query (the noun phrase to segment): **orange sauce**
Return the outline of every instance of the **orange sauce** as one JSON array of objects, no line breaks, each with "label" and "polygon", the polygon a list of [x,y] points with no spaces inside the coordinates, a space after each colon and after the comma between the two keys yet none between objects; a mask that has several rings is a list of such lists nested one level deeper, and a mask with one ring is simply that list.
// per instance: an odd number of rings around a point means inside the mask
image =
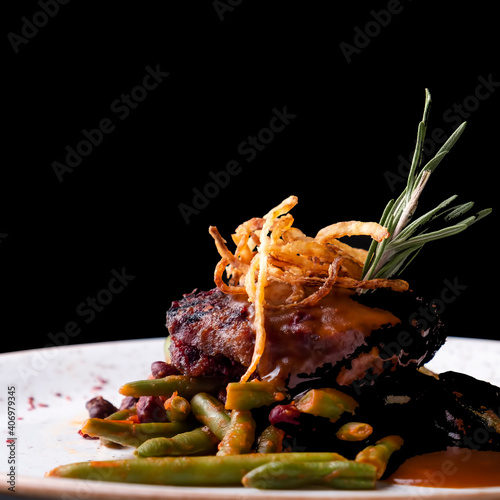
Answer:
[{"label": "orange sauce", "polygon": [[[334,365],[353,353],[357,347],[366,344],[366,337],[383,325],[396,325],[402,321],[389,311],[376,308],[370,308],[352,299],[353,291],[340,288],[333,290],[315,305],[301,308],[270,309],[266,311],[266,348],[259,364],[259,373],[263,375],[274,373],[277,368],[285,379],[288,374],[292,375],[291,383],[293,386],[293,376],[299,373],[313,373],[317,368],[328,361]],[[272,303],[281,304],[290,293],[289,287],[274,284],[268,287],[266,298]]]},{"label": "orange sauce", "polygon": [[492,451],[480,451],[453,447],[443,451],[425,454],[413,457],[404,462],[386,481],[392,483],[415,486],[442,488],[467,488],[500,486],[500,452]]}]

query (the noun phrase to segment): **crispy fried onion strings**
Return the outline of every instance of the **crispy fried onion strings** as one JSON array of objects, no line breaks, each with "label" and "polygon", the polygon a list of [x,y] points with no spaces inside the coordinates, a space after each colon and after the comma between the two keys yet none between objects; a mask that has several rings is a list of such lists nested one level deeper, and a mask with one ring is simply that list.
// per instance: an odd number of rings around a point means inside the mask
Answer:
[{"label": "crispy fried onion strings", "polygon": [[[367,235],[379,242],[390,236],[388,230],[375,222],[348,221],[335,223],[320,230],[314,238],[306,236],[303,232],[293,226],[293,217],[288,213],[298,202],[297,196],[289,196],[262,218],[253,218],[239,225],[232,237],[236,249],[233,254],[215,226],[211,226],[209,230],[221,258],[214,271],[214,280],[217,287],[226,294],[246,294],[254,306],[254,323],[256,338],[251,364],[240,380],[246,382],[255,370],[264,351],[266,339],[264,309],[278,309],[300,306],[312,306],[329,293],[333,287],[360,289],[390,288],[397,291],[408,290],[408,283],[402,280],[392,279],[360,280],[367,252],[363,249],[354,248],[337,239],[346,236]],[[265,290],[270,282],[290,284],[290,295],[284,304],[274,304],[266,300]],[[223,281],[224,270],[228,282]]]}]

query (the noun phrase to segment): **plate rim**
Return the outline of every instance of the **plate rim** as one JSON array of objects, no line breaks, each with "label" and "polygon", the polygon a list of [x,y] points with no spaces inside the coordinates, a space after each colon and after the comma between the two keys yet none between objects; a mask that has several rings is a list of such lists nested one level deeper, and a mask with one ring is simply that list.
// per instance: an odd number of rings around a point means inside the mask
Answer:
[{"label": "plate rim", "polygon": [[[497,500],[500,495],[500,487],[466,488],[445,488],[402,486],[396,489],[387,490],[391,485],[378,484],[376,490],[334,490],[330,489],[284,490],[260,490],[235,486],[223,487],[195,487],[112,482],[97,482],[80,479],[45,477],[38,477],[19,475],[16,479],[16,492],[6,494],[14,496],[32,496],[38,498],[65,498],[70,495],[76,499],[81,498],[96,500],[129,500],[133,498],[139,500],[160,500],[164,499],[189,500],[197,498],[202,494],[204,500],[329,500],[365,500],[376,499],[407,500],[413,496],[434,500],[452,499],[467,500],[479,499],[484,500]],[[0,482],[4,481],[8,476],[4,473],[0,473]],[[88,488],[93,483],[99,486],[95,488]]]}]

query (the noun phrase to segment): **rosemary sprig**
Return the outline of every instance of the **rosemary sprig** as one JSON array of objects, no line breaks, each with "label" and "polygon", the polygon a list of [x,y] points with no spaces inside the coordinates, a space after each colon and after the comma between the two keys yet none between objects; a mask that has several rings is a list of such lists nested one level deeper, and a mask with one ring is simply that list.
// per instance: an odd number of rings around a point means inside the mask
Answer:
[{"label": "rosemary sprig", "polygon": [[[363,271],[363,279],[388,278],[400,274],[417,255],[426,243],[459,233],[490,213],[491,209],[483,210],[458,222],[454,221],[469,211],[473,206],[473,201],[455,206],[450,206],[457,197],[456,195],[450,197],[425,214],[412,221],[413,216],[417,208],[419,198],[432,173],[457,141],[465,129],[466,122],[462,123],[453,133],[443,145],[435,156],[422,167],[422,155],[431,101],[430,92],[426,89],[425,105],[422,119],[418,126],[417,139],[406,187],[398,198],[389,201],[383,213],[379,223],[388,229],[390,237],[379,243],[373,240],[368,252]],[[453,224],[431,231],[428,224],[440,218],[446,223],[454,220]]]}]

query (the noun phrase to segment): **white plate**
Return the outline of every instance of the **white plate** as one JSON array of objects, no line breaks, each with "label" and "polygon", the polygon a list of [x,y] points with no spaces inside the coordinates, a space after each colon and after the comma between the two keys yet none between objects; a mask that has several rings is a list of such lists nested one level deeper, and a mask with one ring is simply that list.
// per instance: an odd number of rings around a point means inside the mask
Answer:
[{"label": "white plate", "polygon": [[[117,389],[126,382],[146,377],[152,362],[163,358],[163,338],[57,347],[0,354],[1,404],[0,424],[3,444],[9,438],[6,412],[7,388],[14,385],[17,415],[16,426],[16,494],[53,498],[96,499],[200,499],[235,499],[240,500],[263,499],[295,500],[304,499],[403,499],[414,498],[500,499],[500,488],[466,489],[453,489],[423,488],[382,484],[374,491],[263,491],[241,488],[207,488],[136,485],[44,477],[45,472],[61,464],[80,461],[124,458],[133,457],[130,449],[115,450],[101,446],[97,440],[85,440],[79,436],[78,429],[86,417],[85,402],[98,394],[119,406],[121,399]],[[453,369],[500,386],[500,341],[450,338],[427,367],[437,372]],[[9,493],[6,474],[9,449],[2,444],[0,463],[0,495]]]}]

